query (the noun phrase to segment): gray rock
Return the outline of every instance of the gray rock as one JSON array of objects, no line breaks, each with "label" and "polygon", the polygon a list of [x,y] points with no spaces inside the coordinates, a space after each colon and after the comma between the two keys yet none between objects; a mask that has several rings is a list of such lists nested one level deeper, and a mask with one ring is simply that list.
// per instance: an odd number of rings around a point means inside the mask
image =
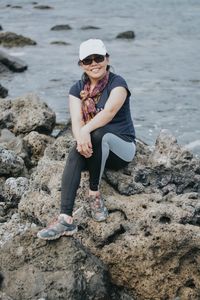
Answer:
[{"label": "gray rock", "polygon": [[24,162],[22,158],[18,156],[12,151],[5,149],[0,146],[0,176],[8,175],[15,176],[22,174],[24,170]]},{"label": "gray rock", "polygon": [[87,26],[83,26],[79,29],[86,30],[96,30],[100,29],[100,27],[89,25]]},{"label": "gray rock", "polygon": [[0,299],[3,300],[14,300],[14,299],[10,297],[7,295],[5,295],[7,294],[0,291]]},{"label": "gray rock", "polygon": [[0,84],[0,98],[6,98],[8,94],[8,89],[7,89]]},{"label": "gray rock", "polygon": [[25,150],[23,145],[23,141],[21,137],[19,136],[15,136],[11,131],[6,128],[2,129],[0,129],[0,146],[5,147],[6,149],[14,151],[16,155],[19,155],[22,159],[26,158],[27,154]]},{"label": "gray rock", "polygon": [[11,8],[20,9],[24,8],[23,7],[19,5],[14,5],[12,6],[11,7]]},{"label": "gray rock", "polygon": [[26,70],[27,70],[28,65],[24,63],[21,59],[13,57],[14,56],[9,55],[2,51],[0,51],[0,63],[1,63],[7,67],[10,70],[14,72],[22,72]]},{"label": "gray rock", "polygon": [[[3,257],[0,261],[0,267],[5,278],[5,286],[3,291],[16,299],[35,298],[34,291],[41,291],[37,294],[37,298],[60,299],[77,299],[73,289],[75,277],[79,300],[83,295],[88,299],[141,299],[145,300],[152,299],[200,299],[199,284],[200,234],[199,230],[200,222],[200,201],[198,189],[200,169],[199,161],[177,144],[176,139],[168,132],[162,131],[153,149],[137,140],[137,154],[135,160],[126,168],[120,172],[107,171],[105,179],[113,185],[114,189],[103,179],[101,189],[109,214],[108,220],[100,223],[93,221],[90,217],[86,200],[88,189],[88,172],[82,172],[80,187],[77,193],[74,214],[75,221],[78,225],[79,230],[74,237],[51,242],[39,241],[34,236],[39,229],[35,224],[46,226],[59,212],[62,173],[69,150],[73,143],[70,135],[61,136],[46,147],[43,157],[39,161],[37,166],[32,173],[28,190],[23,194],[18,207],[18,213],[7,222],[0,226],[0,243]],[[106,288],[99,272],[92,273],[99,265],[99,258],[109,272],[114,288],[106,276],[107,283]],[[67,273],[69,280],[65,282],[66,272],[69,268],[73,273]],[[119,195],[119,190],[126,195],[128,190],[130,196]],[[88,266],[88,261],[92,261],[92,269]],[[109,297],[106,293],[109,284]],[[25,276],[29,270],[29,277]]]},{"label": "gray rock", "polygon": [[134,39],[135,38],[135,34],[134,31],[127,31],[119,33],[116,37],[116,38],[120,39],[118,38],[123,39]]},{"label": "gray rock", "polygon": [[25,177],[21,177],[15,178],[11,177],[6,180],[4,188],[4,196],[6,200],[7,201],[18,202],[21,198],[24,193],[28,188],[29,184],[29,180]]},{"label": "gray rock", "polygon": [[105,172],[105,178],[120,194],[129,195],[140,193],[145,191],[147,193],[158,192],[162,194],[163,196],[171,192],[178,194],[192,192],[200,192],[200,161],[194,157],[191,153],[178,145],[176,140],[167,130],[162,130],[157,139],[156,144],[153,150],[144,144],[137,142],[138,149],[135,157],[132,163],[122,171],[118,172],[108,171]]},{"label": "gray rock", "polygon": [[22,134],[28,133],[34,130],[43,133],[50,133],[55,125],[55,119],[56,117],[54,112],[48,107],[46,103],[40,101],[39,97],[33,94],[29,94],[22,97],[17,98],[13,101],[9,100],[0,100],[0,128],[7,128],[11,130],[16,134],[24,133]]},{"label": "gray rock", "polygon": [[12,32],[3,32],[1,33],[0,34],[0,45],[6,47],[23,47],[27,45],[36,45],[37,43],[29,38],[17,34]]},{"label": "gray rock", "polygon": [[[12,240],[8,241],[2,246],[1,253],[2,253],[1,268],[4,278],[4,283],[3,292],[9,292],[9,296],[14,297],[15,300],[24,299],[47,299],[51,300],[58,299],[67,299],[71,300],[78,299],[98,300],[109,299],[122,299],[119,295],[117,288],[111,282],[106,268],[98,258],[88,254],[86,250],[82,248],[79,242],[75,239],[64,239],[51,243],[47,243],[43,241],[38,241],[35,236],[35,230],[29,228],[25,233],[14,236]],[[30,260],[31,262],[31,270],[30,267]]]},{"label": "gray rock", "polygon": [[46,148],[48,144],[50,144],[54,142],[54,138],[51,137],[43,134],[39,134],[38,132],[34,131],[31,132],[23,138],[23,144],[27,152],[29,157],[29,161],[28,163],[29,167],[31,167],[36,166],[39,160],[44,154],[45,148]]},{"label": "gray rock", "polygon": [[70,43],[63,41],[53,41],[49,44],[56,45],[67,45],[65,46],[72,45]]},{"label": "gray rock", "polygon": [[72,29],[70,25],[68,24],[63,24],[59,25],[56,25],[51,28],[51,30],[55,31],[66,30],[71,30]]},{"label": "gray rock", "polygon": [[[37,5],[33,7],[36,9],[43,9],[41,10],[49,9],[53,9],[53,7],[52,6],[44,5]],[[33,2],[34,5],[36,2]]]}]

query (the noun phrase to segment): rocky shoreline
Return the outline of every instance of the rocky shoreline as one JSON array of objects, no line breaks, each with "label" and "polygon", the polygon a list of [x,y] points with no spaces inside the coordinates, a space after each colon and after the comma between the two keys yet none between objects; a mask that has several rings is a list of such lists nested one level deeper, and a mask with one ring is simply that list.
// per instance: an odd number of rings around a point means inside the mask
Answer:
[{"label": "rocky shoreline", "polygon": [[53,299],[81,299],[170,300],[196,300],[200,298],[200,196],[200,160],[178,145],[176,139],[167,130],[162,130],[153,149],[138,139],[136,159],[120,172],[106,170],[102,184],[102,188],[110,215],[106,222],[96,223],[87,215],[87,206],[84,201],[85,195],[88,185],[88,172],[82,173],[81,188],[78,190],[74,217],[79,229],[78,233],[72,238],[63,238],[52,242],[38,240],[36,236],[37,231],[51,221],[59,211],[61,180],[62,173],[69,150],[74,143],[69,124],[62,130],[56,124],[55,113],[35,95],[31,94],[15,99],[0,99],[0,260],[0,299]]}]

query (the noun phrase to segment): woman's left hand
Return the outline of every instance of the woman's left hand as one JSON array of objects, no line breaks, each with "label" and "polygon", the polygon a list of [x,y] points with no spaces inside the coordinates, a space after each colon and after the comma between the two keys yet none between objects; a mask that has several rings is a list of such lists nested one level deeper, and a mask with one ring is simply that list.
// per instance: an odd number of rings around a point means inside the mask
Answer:
[{"label": "woman's left hand", "polygon": [[79,133],[79,137],[77,141],[77,151],[82,155],[87,158],[91,157],[93,152],[92,147],[91,138],[90,133],[84,125],[80,130]]}]

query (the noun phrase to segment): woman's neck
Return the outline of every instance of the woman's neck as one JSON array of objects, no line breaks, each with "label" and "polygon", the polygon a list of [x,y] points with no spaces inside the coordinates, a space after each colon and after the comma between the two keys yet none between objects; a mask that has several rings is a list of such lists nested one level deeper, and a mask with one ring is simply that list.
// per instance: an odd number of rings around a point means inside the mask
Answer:
[{"label": "woman's neck", "polygon": [[106,73],[101,76],[102,77],[97,78],[93,78],[89,77],[90,81],[90,85],[91,87],[95,87],[98,82],[102,79],[103,79],[106,74]]}]

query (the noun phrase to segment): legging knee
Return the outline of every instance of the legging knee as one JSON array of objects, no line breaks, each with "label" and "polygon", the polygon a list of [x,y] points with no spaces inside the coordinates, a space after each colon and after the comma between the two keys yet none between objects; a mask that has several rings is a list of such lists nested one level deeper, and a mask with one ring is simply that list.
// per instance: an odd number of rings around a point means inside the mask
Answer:
[{"label": "legging knee", "polygon": [[91,133],[91,139],[93,147],[94,145],[98,145],[101,144],[103,136],[104,136],[105,132],[106,131],[102,128],[99,128],[97,129],[92,132]]}]

